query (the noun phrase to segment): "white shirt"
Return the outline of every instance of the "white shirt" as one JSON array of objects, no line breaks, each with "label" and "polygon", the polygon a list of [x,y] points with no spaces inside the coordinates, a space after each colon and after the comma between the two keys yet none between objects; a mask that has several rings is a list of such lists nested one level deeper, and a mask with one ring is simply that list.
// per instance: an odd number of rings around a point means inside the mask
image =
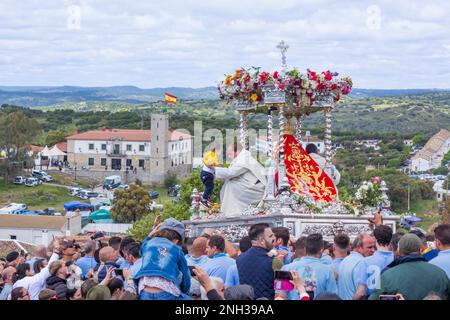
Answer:
[{"label": "white shirt", "polygon": [[17,281],[13,286],[13,290],[18,287],[23,287],[27,289],[29,293],[31,300],[38,300],[38,297],[41,290],[45,288],[47,278],[50,277],[49,267],[52,262],[59,259],[59,254],[53,253],[48,263],[47,267],[43,268],[40,272],[32,276],[27,276],[22,279]]}]

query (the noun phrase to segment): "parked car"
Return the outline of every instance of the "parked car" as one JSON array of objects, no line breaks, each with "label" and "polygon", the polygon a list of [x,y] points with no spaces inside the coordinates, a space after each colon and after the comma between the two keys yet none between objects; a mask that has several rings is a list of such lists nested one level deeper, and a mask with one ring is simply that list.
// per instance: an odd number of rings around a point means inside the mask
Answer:
[{"label": "parked car", "polygon": [[76,196],[81,199],[86,200],[92,198],[96,198],[100,195],[96,192],[87,190],[81,190]]},{"label": "parked car", "polygon": [[14,184],[21,185],[25,183],[26,178],[22,176],[16,176],[14,182]]},{"label": "parked car", "polygon": [[59,212],[55,212],[57,211],[53,208],[49,207],[49,208],[44,209],[38,213],[40,214],[38,215],[42,215],[57,216],[61,216],[61,213]]},{"label": "parked car", "polygon": [[122,184],[120,185],[115,189],[120,190],[127,190],[129,189],[129,185],[125,184]]},{"label": "parked car", "polygon": [[177,184],[178,185],[170,186],[168,189],[168,195],[173,197],[177,196],[177,193],[178,195],[181,189],[181,185]]},{"label": "parked car", "polygon": [[53,181],[53,179],[50,175],[43,171],[35,170],[33,170],[31,175],[41,180],[41,181],[48,182]]},{"label": "parked car", "polygon": [[18,203],[11,203],[7,205],[0,209],[0,214],[19,214],[27,210],[27,205]]},{"label": "parked car", "polygon": [[77,196],[80,191],[82,191],[82,188],[77,187],[73,187],[69,189],[68,195],[73,196]]},{"label": "parked car", "polygon": [[163,211],[163,207],[165,207],[161,204],[159,204],[154,201],[152,201],[148,206],[150,211],[154,211],[158,210],[159,211]]},{"label": "parked car", "polygon": [[26,178],[25,183],[26,186],[32,187],[37,186],[43,183],[42,182],[40,179],[33,177],[28,177],[30,178]]},{"label": "parked car", "polygon": [[157,199],[159,197],[159,193],[156,191],[149,191],[149,195],[151,199]]}]

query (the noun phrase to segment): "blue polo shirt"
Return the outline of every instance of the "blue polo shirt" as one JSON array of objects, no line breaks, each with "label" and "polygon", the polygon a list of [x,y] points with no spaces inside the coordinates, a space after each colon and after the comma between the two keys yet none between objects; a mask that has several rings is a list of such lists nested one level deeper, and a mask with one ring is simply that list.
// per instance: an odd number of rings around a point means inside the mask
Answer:
[{"label": "blue polo shirt", "polygon": [[448,250],[439,251],[439,253],[437,257],[428,262],[440,268],[445,271],[449,279],[450,279],[450,249],[446,249]]},{"label": "blue polo shirt", "polygon": [[320,259],[320,260],[323,264],[330,265],[332,264],[333,260],[334,259],[330,258],[332,257],[326,254],[323,254]]},{"label": "blue polo shirt", "polygon": [[332,262],[330,266],[331,266],[333,270],[337,272],[338,270],[338,268],[340,264],[345,258],[335,258]]},{"label": "blue polo shirt", "polygon": [[203,255],[197,258],[196,258],[189,254],[186,254],[185,256],[187,263],[188,266],[195,266],[197,265],[203,269],[204,267],[204,266],[209,259],[206,255]]},{"label": "blue polo shirt", "polygon": [[[315,297],[323,292],[337,293],[337,287],[331,266],[323,264],[319,258],[308,256],[306,256],[299,259],[296,259],[291,263],[282,267],[281,271],[289,271],[293,270],[297,271],[304,281],[306,290],[315,292],[314,295]],[[287,293],[288,300],[299,300],[300,298],[297,290],[295,289],[290,291],[276,291]]]},{"label": "blue polo shirt", "polygon": [[137,274],[137,273],[142,267],[142,258],[138,258],[129,268],[129,269],[133,277]]},{"label": "blue polo shirt", "polygon": [[225,253],[221,253],[215,255],[211,258],[204,264],[204,268],[209,277],[213,276],[221,278],[225,284],[228,268],[236,264],[235,260],[231,258],[226,254]]},{"label": "blue polo shirt", "polygon": [[239,275],[237,267],[237,265],[236,264],[229,267],[227,272],[225,284],[226,287],[240,285]]},{"label": "blue polo shirt", "polygon": [[291,259],[293,255],[293,253],[286,247],[280,245],[276,247],[277,250],[281,250],[287,253],[287,255],[286,255],[284,260],[284,264],[288,264],[291,263]]},{"label": "blue polo shirt", "polygon": [[360,268],[364,267],[361,262],[365,258],[357,252],[353,251],[340,263],[338,270],[338,279],[337,283],[338,289],[338,294],[341,299],[346,300],[352,300],[353,296],[356,292],[358,284],[360,274],[361,274]]},{"label": "blue polo shirt", "polygon": [[76,265],[81,268],[82,274],[82,279],[85,279],[86,275],[90,268],[94,269],[96,267],[97,263],[94,258],[95,257],[91,256],[85,255],[85,256],[80,258],[76,261]]},{"label": "blue polo shirt", "polygon": [[367,288],[366,294],[370,295],[375,289],[380,288],[380,281],[381,273],[394,259],[394,254],[392,251],[378,250],[372,255],[364,258],[361,263],[359,280],[358,285],[365,285]]},{"label": "blue polo shirt", "polygon": [[[120,263],[120,269],[130,269],[131,266],[127,260],[124,260]],[[117,263],[118,264],[119,266],[119,263]]]}]

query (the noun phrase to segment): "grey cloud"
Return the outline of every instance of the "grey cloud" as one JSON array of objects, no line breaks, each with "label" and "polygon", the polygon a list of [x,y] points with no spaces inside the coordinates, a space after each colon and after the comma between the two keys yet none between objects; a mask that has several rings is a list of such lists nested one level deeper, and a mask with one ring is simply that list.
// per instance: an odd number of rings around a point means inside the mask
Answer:
[{"label": "grey cloud", "polygon": [[[356,86],[376,88],[417,87],[450,87],[448,77],[441,76],[450,68],[450,23],[447,18],[450,12],[450,5],[445,1],[424,2],[407,0],[390,1],[384,0],[367,3],[347,0],[341,1],[290,0],[284,1],[269,0],[255,1],[244,0],[212,1],[111,1],[101,0],[35,1],[27,0],[21,1],[3,0],[0,5],[0,85],[91,85],[102,86],[128,84],[142,87],[183,86],[196,87],[214,85],[223,75],[240,67],[259,66],[272,71],[280,66],[280,54],[275,47],[282,38],[289,43],[288,64],[302,69],[330,69],[353,77]],[[77,4],[81,9],[80,29],[71,30],[67,29],[67,7]],[[379,20],[373,18],[369,5],[375,5],[380,14]]]}]

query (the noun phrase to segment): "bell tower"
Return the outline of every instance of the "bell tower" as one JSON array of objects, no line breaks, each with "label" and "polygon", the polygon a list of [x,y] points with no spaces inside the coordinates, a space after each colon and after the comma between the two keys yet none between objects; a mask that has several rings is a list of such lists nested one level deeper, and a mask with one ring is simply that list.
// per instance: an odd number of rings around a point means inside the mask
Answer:
[{"label": "bell tower", "polygon": [[168,170],[169,159],[168,155],[169,125],[169,118],[167,114],[151,114],[151,136],[150,159],[150,183],[157,185],[162,185]]}]

